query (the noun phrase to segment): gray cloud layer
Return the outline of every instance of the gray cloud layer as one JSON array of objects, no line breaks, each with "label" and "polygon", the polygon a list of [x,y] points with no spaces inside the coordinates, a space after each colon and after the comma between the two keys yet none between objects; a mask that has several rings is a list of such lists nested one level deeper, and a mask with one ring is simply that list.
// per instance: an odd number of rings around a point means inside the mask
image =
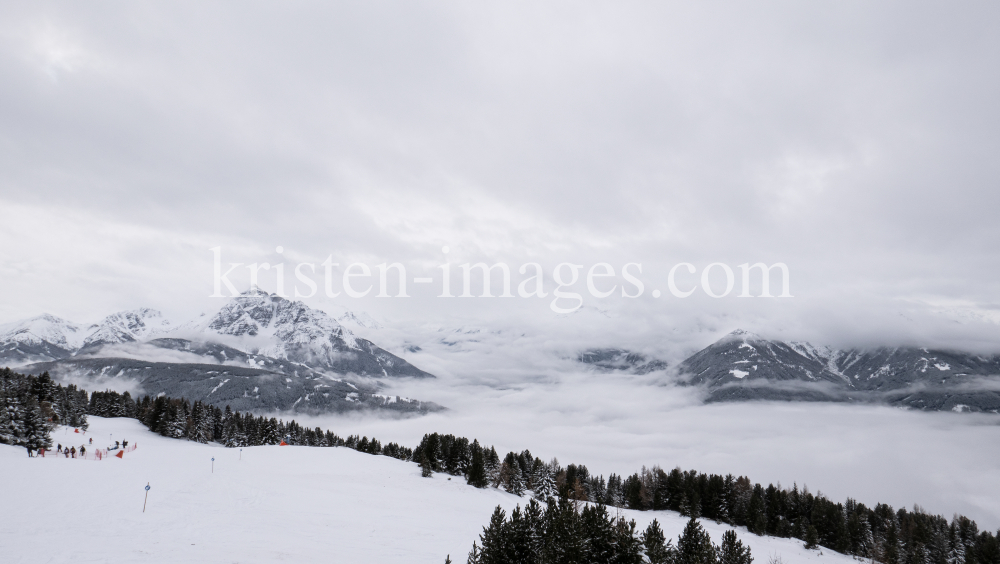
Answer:
[{"label": "gray cloud layer", "polygon": [[[441,262],[440,246],[452,246],[451,261],[643,263],[650,281],[642,304],[607,301],[640,334],[678,327],[724,331],[740,326],[826,342],[915,341],[989,349],[1000,335],[1000,297],[997,293],[998,125],[998,9],[993,3],[837,3],[732,5],[520,3],[473,7],[457,3],[291,3],[280,4],[7,5],[0,9],[0,203],[5,211],[0,266],[6,295],[0,316],[9,320],[45,311],[82,319],[141,304],[191,315],[211,290],[209,246],[222,245],[233,262],[275,261],[274,246],[284,245],[286,260],[403,261],[414,268]],[[647,296],[677,261],[738,263],[760,261],[789,263],[796,297],[788,302],[699,299],[652,302]],[[356,306],[394,318],[486,319],[516,313],[520,324],[549,324],[544,304],[443,303],[428,299],[368,300]]]}]

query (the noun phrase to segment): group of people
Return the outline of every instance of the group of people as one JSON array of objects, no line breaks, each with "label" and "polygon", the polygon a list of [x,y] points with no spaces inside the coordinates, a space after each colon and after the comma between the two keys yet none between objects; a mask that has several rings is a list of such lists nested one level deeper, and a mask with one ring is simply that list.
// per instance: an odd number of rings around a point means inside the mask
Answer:
[{"label": "group of people", "polygon": [[[86,445],[82,445],[78,448],[71,446],[64,448],[61,443],[57,445],[57,455],[61,454],[66,458],[76,458],[78,452],[83,459],[86,455]],[[128,441],[115,441],[114,447],[109,447],[109,450],[116,450],[119,448],[127,447]],[[36,457],[35,451],[29,446],[27,450],[29,457]],[[46,450],[43,448],[37,450],[37,456],[45,457]],[[89,438],[88,445],[93,445],[93,438]]]},{"label": "group of people", "polygon": [[[76,458],[77,451],[76,447],[63,448],[60,443],[57,447],[57,454],[63,454],[67,458]],[[86,457],[86,447],[82,444],[79,449],[81,457]],[[41,449],[42,456],[44,457],[44,449]]]}]

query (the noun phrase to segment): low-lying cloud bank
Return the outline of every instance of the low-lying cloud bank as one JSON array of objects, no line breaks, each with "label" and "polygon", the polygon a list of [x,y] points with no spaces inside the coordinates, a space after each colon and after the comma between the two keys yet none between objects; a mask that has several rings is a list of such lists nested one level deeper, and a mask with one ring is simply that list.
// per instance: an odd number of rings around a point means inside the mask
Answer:
[{"label": "low-lying cloud bank", "polygon": [[477,438],[504,451],[529,449],[542,458],[558,457],[563,463],[584,463],[595,473],[632,473],[645,464],[748,476],[758,482],[805,486],[841,501],[850,496],[869,505],[880,501],[900,508],[918,504],[930,512],[944,514],[963,513],[990,530],[1000,526],[1000,486],[994,478],[1000,471],[1000,457],[991,446],[1000,443],[1000,416],[980,414],[928,413],[873,405],[767,402],[704,404],[700,388],[672,386],[670,376],[663,372],[640,375],[589,371],[571,359],[541,352],[552,344],[529,339],[512,339],[506,347],[492,345],[489,332],[474,334],[462,344],[427,344],[409,359],[438,374],[439,380],[393,382],[387,392],[424,398],[449,407],[448,411],[413,419],[388,419],[360,415],[310,418],[310,424],[330,427],[341,434],[375,435],[382,440],[416,444],[424,433],[437,431]]}]

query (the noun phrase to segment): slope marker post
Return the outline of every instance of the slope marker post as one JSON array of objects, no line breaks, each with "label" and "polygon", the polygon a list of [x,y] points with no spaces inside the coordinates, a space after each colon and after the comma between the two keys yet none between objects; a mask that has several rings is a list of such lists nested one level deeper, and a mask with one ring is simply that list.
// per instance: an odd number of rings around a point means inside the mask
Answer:
[{"label": "slope marker post", "polygon": [[150,489],[150,486],[148,482],[147,484],[144,489],[145,489],[145,497],[144,501],[143,514],[144,512],[146,507],[146,503],[148,500],[148,493]]}]

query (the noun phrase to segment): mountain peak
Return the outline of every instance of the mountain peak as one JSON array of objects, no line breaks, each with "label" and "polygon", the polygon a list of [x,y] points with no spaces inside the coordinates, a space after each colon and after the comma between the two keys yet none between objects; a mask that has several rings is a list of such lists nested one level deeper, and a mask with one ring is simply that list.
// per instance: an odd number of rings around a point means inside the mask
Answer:
[{"label": "mountain peak", "polygon": [[239,295],[242,297],[259,297],[257,296],[268,297],[272,295],[255,284],[252,284],[249,289]]},{"label": "mountain peak", "polygon": [[165,333],[172,328],[170,322],[164,318],[160,311],[149,308],[140,308],[132,310],[122,311],[107,316],[96,329],[86,337],[79,352],[92,352],[100,346],[114,344],[145,340],[153,335]]},{"label": "mountain peak", "polygon": [[758,341],[763,340],[760,336],[752,332],[737,328],[723,337],[719,342],[726,342],[736,340],[745,341]]}]

